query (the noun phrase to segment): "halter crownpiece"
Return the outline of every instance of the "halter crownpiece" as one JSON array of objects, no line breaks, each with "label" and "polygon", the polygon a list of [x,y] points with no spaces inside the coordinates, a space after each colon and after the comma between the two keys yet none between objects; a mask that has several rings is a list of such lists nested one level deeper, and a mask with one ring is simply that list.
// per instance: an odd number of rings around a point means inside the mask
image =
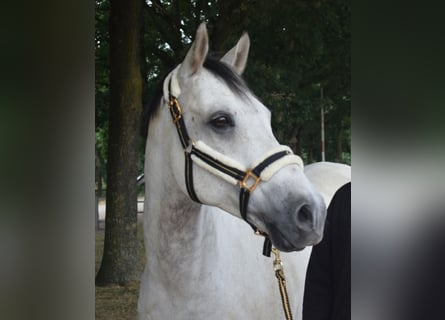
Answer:
[{"label": "halter crownpiece", "polygon": [[303,162],[301,158],[293,153],[291,149],[287,146],[281,145],[271,150],[254,162],[250,168],[246,168],[245,166],[233,159],[215,150],[200,140],[195,141],[189,137],[183,117],[182,109],[177,98],[181,92],[178,80],[176,75],[180,65],[178,65],[166,78],[163,85],[163,96],[169,107],[173,123],[175,124],[185,157],[185,178],[187,191],[190,197],[193,201],[201,203],[194,190],[193,177],[193,164],[195,164],[232,185],[236,185],[240,188],[239,203],[240,212],[243,219],[252,227],[256,234],[264,236],[265,240],[262,253],[266,256],[270,256],[272,245],[269,236],[247,220],[247,214],[249,199],[251,194],[261,181],[268,181],[277,172],[284,167],[294,163],[303,169]]}]

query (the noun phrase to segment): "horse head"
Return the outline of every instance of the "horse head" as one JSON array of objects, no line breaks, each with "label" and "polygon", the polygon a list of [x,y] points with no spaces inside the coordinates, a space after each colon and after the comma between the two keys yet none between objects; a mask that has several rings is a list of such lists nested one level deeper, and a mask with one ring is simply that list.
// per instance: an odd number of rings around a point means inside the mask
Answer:
[{"label": "horse head", "polygon": [[[301,158],[291,154],[290,149],[280,145],[273,134],[271,126],[271,113],[248,88],[241,76],[246,65],[250,43],[249,36],[245,32],[236,45],[220,60],[208,57],[208,36],[205,24],[201,24],[197,31],[195,39],[182,63],[169,74],[164,82],[164,104],[161,106],[167,110],[170,105],[172,118],[168,116],[169,126],[167,141],[170,148],[170,169],[177,185],[185,195],[193,193],[191,197],[204,204],[218,207],[237,217],[242,217],[240,202],[240,188],[244,187],[249,189],[245,220],[261,232],[269,237],[276,248],[283,251],[295,251],[319,242],[322,238],[326,209],[321,195],[313,188],[303,172]],[[193,172],[184,174],[184,158],[188,158],[185,166],[192,166]],[[251,169],[261,167],[261,174],[253,174]],[[249,172],[242,178],[238,179],[236,172],[243,174]],[[264,161],[269,162],[260,167]]]}]

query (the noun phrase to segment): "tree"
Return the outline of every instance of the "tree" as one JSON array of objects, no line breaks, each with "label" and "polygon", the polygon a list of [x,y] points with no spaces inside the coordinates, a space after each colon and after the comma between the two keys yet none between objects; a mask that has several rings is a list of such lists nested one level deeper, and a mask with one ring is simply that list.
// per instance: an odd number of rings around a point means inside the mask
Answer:
[{"label": "tree", "polygon": [[109,32],[110,50],[110,96],[108,158],[107,167],[107,204],[106,211],[104,252],[101,266],[96,277],[96,284],[103,285],[114,283],[124,283],[139,279],[140,269],[139,253],[140,247],[137,236],[137,165],[139,141],[139,120],[142,108],[141,45],[142,7],[144,3],[142,0],[110,0]]},{"label": "tree", "polygon": [[[246,69],[245,76],[252,89],[273,112],[272,126],[280,142],[291,145],[304,159],[306,163],[320,161],[320,84],[324,90],[324,104],[328,104],[325,127],[326,135],[326,160],[344,162],[348,160],[337,155],[350,151],[350,137],[348,129],[350,124],[350,5],[348,0],[330,1],[308,1],[282,0],[254,3],[247,1],[253,7],[248,10],[258,12],[250,16],[244,28],[249,31],[252,41],[249,64]],[[342,145],[336,143],[338,137],[342,137]]]},{"label": "tree", "polygon": [[[109,13],[109,0],[96,0],[96,130],[97,170],[107,165],[108,171],[97,175],[98,180],[104,179],[107,183],[107,214],[104,265],[109,265],[111,253],[131,247],[136,258],[136,246],[133,242],[136,225],[136,197],[133,185],[142,168],[145,146],[142,140],[136,148],[133,144],[137,139],[138,120],[140,107],[130,101],[140,100],[149,101],[158,82],[168,69],[181,62],[200,22],[206,21],[211,41],[210,47],[217,56],[221,56],[234,45],[243,31],[248,31],[251,39],[251,46],[248,65],[244,75],[251,89],[272,112],[272,126],[277,137],[281,143],[288,144],[308,163],[320,160],[320,107],[322,102],[325,108],[326,156],[327,161],[350,162],[350,0],[327,1],[287,0],[253,1],[180,0],[112,1],[111,25],[106,25]],[[143,77],[143,91],[131,79],[141,68]],[[143,15],[143,33],[139,35],[140,14]],[[320,86],[323,86],[324,100],[320,101]],[[105,267],[100,270],[99,279],[103,279]],[[135,160],[133,152],[138,149],[139,158]],[[140,50],[143,61],[137,66],[139,55]],[[108,80],[111,62],[111,88]],[[106,53],[111,50],[110,61]],[[132,217],[123,218],[124,213]],[[119,188],[114,186],[120,180]]]},{"label": "tree", "polygon": [[349,158],[342,155],[350,152],[350,6],[349,0],[329,1],[283,0],[260,1],[244,0],[236,1],[174,1],[154,0],[149,2],[143,7],[149,32],[145,34],[144,43],[147,75],[144,96],[150,97],[156,82],[169,68],[180,62],[200,21],[206,21],[211,41],[210,46],[216,55],[223,55],[236,41],[243,31],[248,31],[252,42],[248,66],[244,75],[252,89],[273,112],[272,124],[274,131],[281,143],[291,145],[304,159],[308,163],[320,160],[320,84],[324,90],[324,102],[326,109],[325,122],[327,160],[333,161],[348,162]]},{"label": "tree", "polygon": [[95,133],[96,137],[95,142],[96,166],[96,195],[99,197],[103,196],[103,182],[106,181],[106,171],[108,139],[109,97],[109,36],[107,23],[109,19],[109,1],[105,0],[96,0],[95,21],[95,111]]}]

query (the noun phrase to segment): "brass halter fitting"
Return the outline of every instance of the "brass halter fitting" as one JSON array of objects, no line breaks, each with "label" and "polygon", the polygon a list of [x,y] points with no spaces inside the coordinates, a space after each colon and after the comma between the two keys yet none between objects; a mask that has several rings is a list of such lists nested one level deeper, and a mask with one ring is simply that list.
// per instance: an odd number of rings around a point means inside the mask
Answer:
[{"label": "brass halter fitting", "polygon": [[256,230],[255,230],[254,234],[258,236],[268,237],[269,235],[266,233],[258,229]]},{"label": "brass halter fitting", "polygon": [[[278,271],[282,272],[283,270],[283,264],[280,258],[280,256],[279,252],[276,248],[272,248],[272,252],[275,256],[275,258],[273,262],[274,272]],[[283,276],[284,278],[284,274],[283,272]]]},{"label": "brass halter fitting", "polygon": [[175,98],[171,98],[168,103],[170,110],[172,114],[172,120],[175,125],[182,117],[182,110],[180,105],[177,99]]},{"label": "brass halter fitting", "polygon": [[261,180],[261,178],[257,176],[250,170],[250,169],[246,171],[246,174],[243,180],[238,182],[238,184],[240,188],[244,188],[248,190],[251,194],[253,192]]}]

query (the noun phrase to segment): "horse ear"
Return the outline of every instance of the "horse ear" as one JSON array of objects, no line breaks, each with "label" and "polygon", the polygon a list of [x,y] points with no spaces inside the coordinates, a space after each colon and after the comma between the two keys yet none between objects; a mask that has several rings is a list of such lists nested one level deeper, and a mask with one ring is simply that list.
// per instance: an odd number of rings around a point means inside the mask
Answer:
[{"label": "horse ear", "polygon": [[196,34],[195,39],[184,60],[181,65],[179,73],[184,77],[188,77],[194,74],[199,73],[203,66],[204,61],[207,55],[209,46],[208,41],[208,35],[205,23],[203,21],[198,28]]},{"label": "horse ear", "polygon": [[237,74],[241,75],[245,68],[247,61],[250,45],[250,40],[248,35],[245,31],[238,42],[236,46],[226,53],[221,60],[227,64],[232,67],[232,68]]}]

